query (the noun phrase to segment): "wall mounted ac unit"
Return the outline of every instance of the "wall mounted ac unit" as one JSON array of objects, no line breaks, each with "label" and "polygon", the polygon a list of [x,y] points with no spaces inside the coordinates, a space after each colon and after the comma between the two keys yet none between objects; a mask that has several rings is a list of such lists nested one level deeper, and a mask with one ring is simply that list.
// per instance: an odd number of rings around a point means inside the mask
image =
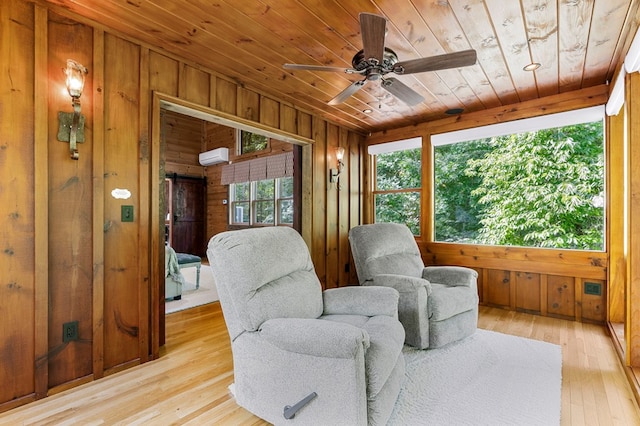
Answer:
[{"label": "wall mounted ac unit", "polygon": [[228,148],[220,148],[204,152],[199,154],[199,161],[201,165],[206,166],[212,165],[225,162],[228,162]]}]

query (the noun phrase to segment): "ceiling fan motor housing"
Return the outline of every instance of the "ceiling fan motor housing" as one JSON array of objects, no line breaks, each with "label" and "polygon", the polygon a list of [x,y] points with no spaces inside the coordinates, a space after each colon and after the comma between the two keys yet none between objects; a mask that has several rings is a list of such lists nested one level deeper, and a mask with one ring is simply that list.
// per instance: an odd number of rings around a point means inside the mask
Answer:
[{"label": "ceiling fan motor housing", "polygon": [[353,68],[358,71],[363,73],[367,78],[369,80],[376,80],[388,73],[394,71],[394,65],[398,62],[398,58],[396,54],[392,49],[385,47],[382,63],[377,64],[375,60],[371,61],[369,59],[371,58],[365,58],[364,50],[361,50],[354,55],[352,62]]}]

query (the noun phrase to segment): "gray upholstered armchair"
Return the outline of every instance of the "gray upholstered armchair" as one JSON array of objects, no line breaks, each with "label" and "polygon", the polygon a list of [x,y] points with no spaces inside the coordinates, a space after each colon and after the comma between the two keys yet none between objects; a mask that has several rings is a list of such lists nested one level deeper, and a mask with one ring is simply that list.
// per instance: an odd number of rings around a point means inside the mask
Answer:
[{"label": "gray upholstered armchair", "polygon": [[399,393],[404,376],[404,359],[402,353],[404,330],[397,318],[398,292],[390,288],[353,286],[323,291],[313,266],[306,244],[297,232],[288,227],[267,227],[219,233],[210,240],[207,253],[215,280],[230,338],[234,365],[235,395],[237,403],[256,415],[274,424],[346,424],[350,425],[385,424],[390,416]]},{"label": "gray upholstered armchair", "polygon": [[370,286],[384,286],[396,289],[400,292],[399,309],[399,318],[405,328],[407,344],[423,349],[439,347],[473,334],[477,327],[478,310],[477,271],[468,268],[451,266],[435,266],[425,267],[413,234],[406,225],[391,223],[380,223],[367,225],[356,226],[349,231],[349,239],[360,284]]}]

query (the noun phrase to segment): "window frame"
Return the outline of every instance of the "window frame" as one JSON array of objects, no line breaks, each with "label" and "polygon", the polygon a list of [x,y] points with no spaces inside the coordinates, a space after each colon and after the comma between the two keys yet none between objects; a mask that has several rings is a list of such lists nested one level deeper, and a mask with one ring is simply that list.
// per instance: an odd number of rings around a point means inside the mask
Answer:
[{"label": "window frame", "polygon": [[435,153],[437,147],[451,144],[462,143],[494,137],[504,136],[590,123],[602,120],[603,130],[602,152],[604,168],[602,185],[604,199],[607,199],[607,136],[607,123],[604,104],[533,117],[453,131],[430,135],[429,152],[430,170],[430,212],[428,220],[430,230],[429,235],[429,241],[438,244],[452,244],[531,249],[571,250],[583,252],[603,253],[607,251],[607,233],[608,211],[605,205],[603,212],[603,248],[595,250],[575,248],[528,246],[473,243],[461,241],[436,241],[436,205],[437,201],[435,191],[436,174]]},{"label": "window frame", "polygon": [[[229,226],[249,227],[274,226],[293,226],[293,220],[291,223],[283,222],[280,216],[280,211],[279,207],[283,201],[290,200],[295,209],[293,190],[291,196],[281,196],[280,183],[282,179],[293,179],[293,176],[285,176],[279,178],[269,179],[265,179],[261,181],[272,181],[274,186],[273,195],[273,199],[257,199],[257,186],[259,181],[253,181],[234,183],[229,184],[229,209],[228,222]],[[256,222],[256,207],[258,202],[269,202],[273,202],[273,223]],[[235,207],[237,203],[249,204],[249,222],[235,222]],[[235,189],[237,184],[246,184],[249,183],[249,200],[235,201]]]},{"label": "window frame", "polygon": [[[399,194],[406,194],[417,193],[419,198],[419,207],[420,211],[418,219],[418,234],[413,235],[417,238],[421,238],[424,232],[424,223],[425,209],[424,190],[424,149],[422,137],[416,137],[407,139],[393,141],[369,146],[368,151],[370,156],[372,172],[371,187],[371,219],[372,223],[376,223],[377,218],[376,199],[378,195]],[[382,190],[378,189],[377,169],[378,167],[378,155],[383,154],[414,149],[420,149],[420,166],[421,172],[420,187],[416,187],[397,189],[390,189]]]},{"label": "window frame", "polygon": [[[252,155],[264,152],[269,150],[271,145],[271,139],[267,136],[257,132],[254,132],[237,128],[235,133],[236,141],[236,155],[241,156]],[[266,142],[266,146],[262,149],[257,149],[252,151],[246,152],[243,151],[243,147],[242,138],[243,133],[261,136],[265,138]]]}]

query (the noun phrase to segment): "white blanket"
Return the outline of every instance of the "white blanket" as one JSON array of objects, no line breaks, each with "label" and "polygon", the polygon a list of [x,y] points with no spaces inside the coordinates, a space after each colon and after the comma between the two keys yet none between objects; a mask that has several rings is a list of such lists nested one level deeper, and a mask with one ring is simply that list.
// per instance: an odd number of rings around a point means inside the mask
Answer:
[{"label": "white blanket", "polygon": [[184,286],[185,282],[183,275],[181,274],[176,253],[170,246],[165,246],[165,277],[170,277],[176,282]]}]

